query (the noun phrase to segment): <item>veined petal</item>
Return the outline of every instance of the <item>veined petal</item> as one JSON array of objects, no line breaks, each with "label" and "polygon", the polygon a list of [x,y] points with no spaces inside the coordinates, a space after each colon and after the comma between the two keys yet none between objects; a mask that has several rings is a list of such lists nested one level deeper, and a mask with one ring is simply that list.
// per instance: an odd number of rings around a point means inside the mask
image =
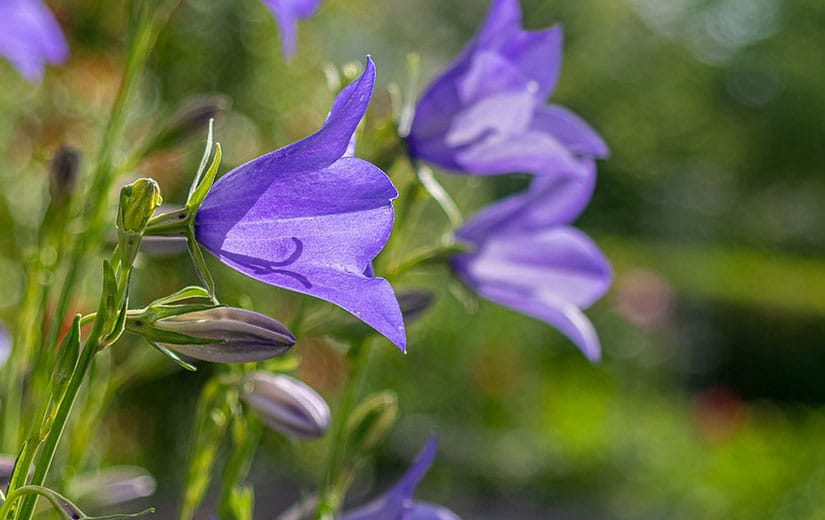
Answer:
[{"label": "veined petal", "polygon": [[559,105],[551,105],[537,108],[530,124],[531,129],[537,130],[548,133],[557,139],[572,152],[596,158],[605,158],[609,153],[608,147],[602,138],[581,118],[569,110]]}]

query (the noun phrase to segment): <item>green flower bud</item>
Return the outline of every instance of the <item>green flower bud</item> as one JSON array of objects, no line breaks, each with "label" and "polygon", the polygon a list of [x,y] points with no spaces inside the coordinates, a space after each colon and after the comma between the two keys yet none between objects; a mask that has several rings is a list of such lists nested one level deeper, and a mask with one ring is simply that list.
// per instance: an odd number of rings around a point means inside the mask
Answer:
[{"label": "green flower bud", "polygon": [[141,178],[131,184],[124,186],[121,190],[117,225],[118,229],[118,237],[119,253],[122,265],[130,267],[133,263],[139,249],[143,232],[149,220],[162,201],[159,186],[152,178]]}]

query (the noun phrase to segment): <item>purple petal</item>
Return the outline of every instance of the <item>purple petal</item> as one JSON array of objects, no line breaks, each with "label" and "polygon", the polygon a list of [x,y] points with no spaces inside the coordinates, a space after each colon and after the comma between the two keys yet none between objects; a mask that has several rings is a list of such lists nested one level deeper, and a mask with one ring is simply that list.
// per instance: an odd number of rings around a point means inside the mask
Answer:
[{"label": "purple petal", "polygon": [[461,520],[458,516],[447,508],[437,505],[417,501],[412,504],[410,509],[403,518],[406,520]]},{"label": "purple petal", "polygon": [[567,109],[558,105],[551,105],[537,109],[530,124],[532,129],[548,133],[557,139],[572,152],[596,158],[605,158],[609,153],[608,147],[601,137],[581,118]]},{"label": "purple petal", "polygon": [[572,154],[558,141],[547,134],[529,131],[520,134],[512,135],[490,134],[487,138],[455,152],[455,161],[466,171],[481,175],[492,175],[513,172],[522,172],[540,175],[566,175],[579,176],[583,175],[580,164]]},{"label": "purple petal", "polygon": [[297,20],[307,18],[313,15],[320,4],[320,0],[263,0],[265,4],[271,11],[277,23],[282,45],[282,53],[284,57],[290,58],[295,55],[297,24]]},{"label": "purple petal", "polygon": [[341,516],[341,520],[401,520],[405,511],[409,511],[412,504],[412,496],[416,486],[426,473],[434,460],[437,447],[437,441],[434,437],[429,439],[427,443],[419,453],[416,459],[397,483],[385,493],[364,506],[345,513]]},{"label": "purple petal", "polygon": [[0,18],[0,53],[4,56],[16,67],[23,77],[30,81],[38,81],[42,76],[45,63],[62,63],[68,56],[68,47],[58,24],[51,13],[40,0],[7,0],[3,6],[3,12]]},{"label": "purple petal", "polygon": [[1,323],[0,325],[0,368],[2,368],[8,358],[11,348],[11,341],[6,329]]},{"label": "purple petal", "polygon": [[489,235],[495,233],[499,234],[544,229],[572,222],[583,210],[591,198],[595,184],[595,162],[591,160],[581,161],[583,175],[575,177],[565,176],[540,176],[533,179],[529,189],[525,192],[510,196],[484,208],[467,221],[456,233],[457,238],[471,242],[481,242]]},{"label": "purple petal", "polygon": [[542,320],[558,328],[581,348],[591,360],[598,356],[598,340],[589,323],[578,310],[591,304],[605,293],[610,284],[611,272],[609,264],[592,240],[575,228],[559,226],[551,229],[518,233],[492,234],[479,244],[476,252],[457,255],[451,260],[452,267],[459,278],[485,298],[515,310]]}]

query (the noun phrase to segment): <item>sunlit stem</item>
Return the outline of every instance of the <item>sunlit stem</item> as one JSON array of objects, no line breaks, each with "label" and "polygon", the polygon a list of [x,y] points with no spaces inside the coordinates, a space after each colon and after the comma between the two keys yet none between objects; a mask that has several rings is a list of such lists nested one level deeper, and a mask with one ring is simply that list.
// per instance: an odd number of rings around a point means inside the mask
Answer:
[{"label": "sunlit stem", "polygon": [[[144,9],[135,27],[130,40],[124,73],[102,140],[86,203],[81,212],[82,216],[83,230],[71,244],[70,249],[67,255],[68,265],[60,295],[56,306],[55,317],[51,324],[44,345],[54,345],[59,334],[61,317],[65,315],[80,276],[83,261],[90,253],[93,246],[99,243],[101,233],[104,227],[108,206],[106,202],[116,177],[115,152],[120,143],[125,125],[127,104],[136,86],[136,81],[143,70],[158,33],[179,1],[168,2],[165,9]],[[83,200],[82,196],[76,200]]]},{"label": "sunlit stem", "polygon": [[356,405],[356,397],[365,376],[369,351],[366,342],[360,341],[353,344],[347,355],[350,367],[349,376],[345,384],[339,403],[337,413],[333,419],[332,436],[330,443],[328,456],[321,486],[319,492],[319,501],[314,520],[332,520],[336,517],[344,497],[349,476],[343,474],[344,462],[348,440],[348,420]]}]

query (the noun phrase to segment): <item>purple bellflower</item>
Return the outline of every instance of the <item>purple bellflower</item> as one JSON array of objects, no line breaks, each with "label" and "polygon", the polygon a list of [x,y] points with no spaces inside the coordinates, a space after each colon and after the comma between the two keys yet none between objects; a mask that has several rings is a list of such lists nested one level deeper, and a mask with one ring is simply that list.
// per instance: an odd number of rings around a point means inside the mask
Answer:
[{"label": "purple bellflower", "polygon": [[610,284],[611,270],[608,262],[595,244],[583,233],[567,224],[579,215],[589,201],[595,182],[595,165],[593,160],[582,160],[583,177],[535,177],[527,191],[504,199],[480,211],[456,232],[456,237],[472,248],[470,252],[454,255],[451,259],[452,270],[466,285],[488,300],[541,320],[557,328],[577,345],[589,360],[594,361],[600,359],[600,344],[594,328],[582,311],[605,293]]},{"label": "purple bellflower", "polygon": [[277,24],[282,44],[282,55],[287,58],[291,58],[295,54],[297,31],[297,20],[311,17],[319,7],[321,0],[262,0],[265,5],[269,8]]},{"label": "purple bellflower", "polygon": [[0,54],[13,64],[25,79],[32,82],[41,80],[45,63],[62,63],[68,56],[68,46],[57,22],[51,13],[41,0],[3,0],[2,5],[2,13],[0,13]]},{"label": "purple bellflower", "polygon": [[416,486],[426,473],[433,462],[436,452],[437,442],[435,438],[431,438],[418,455],[416,459],[407,471],[396,484],[383,494],[367,504],[356,509],[344,513],[339,520],[459,520],[459,517],[449,510],[441,506],[413,500],[412,496]]},{"label": "purple bellflower", "polygon": [[576,115],[559,105],[546,105],[545,101],[555,87],[560,71],[562,31],[558,26],[542,31],[521,30],[521,15],[518,0],[494,0],[482,28],[456,60],[428,87],[418,103],[406,142],[410,155],[451,171],[480,175],[520,172],[542,175],[581,175],[580,158],[603,158],[609,152],[601,137]]},{"label": "purple bellflower", "polygon": [[406,343],[403,319],[393,290],[385,279],[373,276],[370,263],[383,247],[391,231],[394,215],[391,202],[398,194],[386,174],[369,162],[347,155],[353,133],[365,113],[373,88],[376,69],[368,57],[364,73],[340,92],[334,101],[329,116],[319,131],[297,142],[241,165],[217,180],[206,196],[195,217],[195,235],[199,243],[225,264],[259,281],[317,297],[338,305],[378,331],[404,351]]}]

